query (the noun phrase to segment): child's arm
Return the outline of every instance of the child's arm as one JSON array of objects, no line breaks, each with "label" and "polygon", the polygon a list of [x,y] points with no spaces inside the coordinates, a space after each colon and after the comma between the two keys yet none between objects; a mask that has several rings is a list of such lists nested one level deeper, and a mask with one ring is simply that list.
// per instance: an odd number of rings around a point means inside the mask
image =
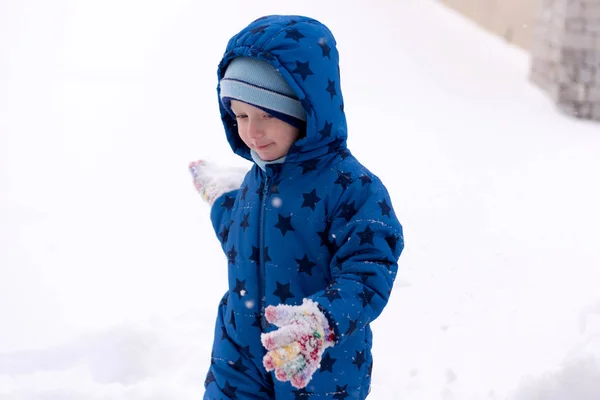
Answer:
[{"label": "child's arm", "polygon": [[316,302],[327,317],[335,333],[337,343],[344,341],[347,336],[363,330],[367,323],[371,322],[379,316],[388,301],[398,269],[397,262],[404,246],[403,229],[393,210],[389,195],[385,187],[374,175],[367,187],[355,186],[348,187],[331,219],[329,234],[330,243],[337,249],[332,255],[330,266],[333,281],[327,288],[309,297],[312,301]]}]

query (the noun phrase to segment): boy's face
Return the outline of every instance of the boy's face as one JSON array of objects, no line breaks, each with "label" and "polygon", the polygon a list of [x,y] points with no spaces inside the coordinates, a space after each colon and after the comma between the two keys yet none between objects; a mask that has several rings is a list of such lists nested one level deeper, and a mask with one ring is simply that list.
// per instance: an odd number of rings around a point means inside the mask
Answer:
[{"label": "boy's face", "polygon": [[251,105],[235,100],[231,100],[231,108],[236,117],[238,126],[238,133],[245,144],[251,149],[255,151],[262,160],[267,161],[273,161],[286,155],[288,151],[299,135],[299,130],[283,121],[276,118],[264,111]]}]

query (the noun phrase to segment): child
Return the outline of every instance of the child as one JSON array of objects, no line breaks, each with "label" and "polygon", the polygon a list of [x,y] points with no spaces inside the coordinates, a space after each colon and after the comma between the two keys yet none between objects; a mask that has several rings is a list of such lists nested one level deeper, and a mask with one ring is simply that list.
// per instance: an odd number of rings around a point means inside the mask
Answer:
[{"label": "child", "polygon": [[241,183],[219,173],[219,169],[203,161],[190,164],[196,187],[211,206],[211,219],[228,261],[229,289],[219,304],[210,368],[206,377],[204,399],[278,399],[365,399],[369,391],[373,363],[371,355],[372,334],[369,325],[381,312],[388,300],[397,271],[397,262],[404,245],[402,228],[395,215],[388,193],[380,180],[357,161],[346,147],[347,130],[341,90],[336,42],[328,28],[316,20],[300,16],[267,16],[254,21],[230,40],[218,70],[220,112],[228,141],[236,154],[255,163]]}]

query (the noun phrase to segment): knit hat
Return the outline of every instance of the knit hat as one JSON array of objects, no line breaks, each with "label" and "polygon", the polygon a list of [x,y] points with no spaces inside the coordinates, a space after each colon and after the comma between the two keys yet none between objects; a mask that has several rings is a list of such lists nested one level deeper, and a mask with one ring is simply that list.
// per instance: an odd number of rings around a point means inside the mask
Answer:
[{"label": "knit hat", "polygon": [[220,83],[220,93],[221,101],[229,113],[233,115],[230,105],[231,100],[237,100],[252,105],[297,128],[302,129],[305,125],[306,117],[305,112],[300,102],[292,90],[277,70],[268,62],[247,57],[236,57],[230,62]]}]

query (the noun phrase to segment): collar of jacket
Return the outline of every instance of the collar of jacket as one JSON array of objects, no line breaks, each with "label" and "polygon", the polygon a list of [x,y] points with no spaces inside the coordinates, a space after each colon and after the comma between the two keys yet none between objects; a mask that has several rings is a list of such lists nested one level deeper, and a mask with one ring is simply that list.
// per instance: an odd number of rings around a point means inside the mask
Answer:
[{"label": "collar of jacket", "polygon": [[286,156],[284,156],[280,158],[275,160],[269,161],[262,160],[254,150],[251,150],[251,156],[253,160],[262,170],[266,172],[266,167],[267,165],[278,164],[282,164],[286,161]]}]

